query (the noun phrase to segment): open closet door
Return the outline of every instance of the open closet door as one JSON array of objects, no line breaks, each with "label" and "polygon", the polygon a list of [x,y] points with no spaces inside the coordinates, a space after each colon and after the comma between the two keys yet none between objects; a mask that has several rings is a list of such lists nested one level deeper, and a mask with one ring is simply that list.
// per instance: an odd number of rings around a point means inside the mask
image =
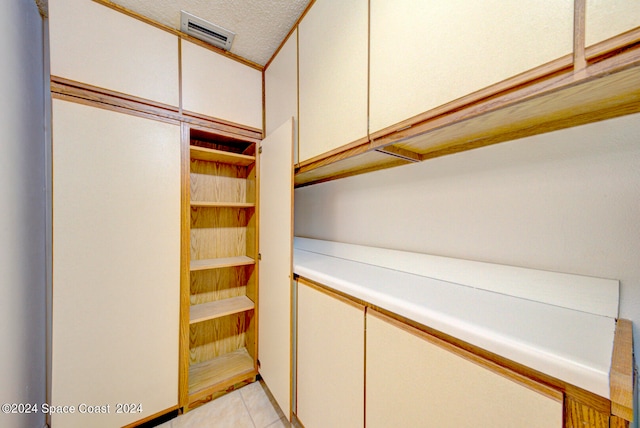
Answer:
[{"label": "open closet door", "polygon": [[258,358],[260,365],[259,371],[285,415],[290,419],[291,383],[291,296],[293,228],[293,119],[289,119],[262,141],[260,158],[259,217],[259,250],[261,257],[259,264],[258,337]]}]

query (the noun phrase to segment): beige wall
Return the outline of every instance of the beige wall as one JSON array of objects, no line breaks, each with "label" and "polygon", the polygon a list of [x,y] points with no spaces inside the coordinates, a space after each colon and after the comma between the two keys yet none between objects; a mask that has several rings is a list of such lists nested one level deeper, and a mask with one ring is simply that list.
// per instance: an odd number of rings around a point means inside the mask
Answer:
[{"label": "beige wall", "polygon": [[[34,2],[29,0],[4,0],[0,17],[0,94],[0,210],[0,403],[42,403],[45,399],[45,227],[44,134],[43,63],[42,20]],[[0,426],[9,428],[18,427],[41,427],[45,424],[43,414],[19,415],[0,413]]]},{"label": "beige wall", "polygon": [[640,355],[640,219],[640,115],[633,115],[439,158],[420,163],[298,189],[295,194],[295,234],[301,236],[405,250],[540,269],[618,279],[622,282],[620,315],[634,322],[636,355]]}]

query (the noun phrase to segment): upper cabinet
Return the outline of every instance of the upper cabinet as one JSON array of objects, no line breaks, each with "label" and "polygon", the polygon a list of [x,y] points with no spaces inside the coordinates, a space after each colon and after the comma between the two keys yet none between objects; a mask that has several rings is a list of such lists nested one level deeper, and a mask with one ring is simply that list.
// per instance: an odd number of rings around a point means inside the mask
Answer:
[{"label": "upper cabinet", "polygon": [[297,139],[298,93],[297,58],[297,30],[295,30],[282,47],[274,59],[270,62],[265,70],[265,134],[269,135],[288,119],[294,117],[294,163],[297,163]]},{"label": "upper cabinet", "polygon": [[486,87],[571,53],[573,46],[573,0],[548,0],[517,2],[494,0],[479,2],[456,0],[443,2],[433,1],[401,0],[397,1],[371,0],[370,59],[370,132],[372,133]]},{"label": "upper cabinet", "polygon": [[343,1],[333,0],[317,0],[299,25],[299,161],[303,162],[316,156],[353,142],[367,139],[368,41],[368,0]]},{"label": "upper cabinet", "polygon": [[179,106],[178,49],[178,37],[94,2],[83,0],[49,0],[51,72],[52,76],[58,77],[172,106]]},{"label": "upper cabinet", "polygon": [[640,2],[636,0],[586,0],[586,15],[585,36],[586,46],[590,46],[632,29],[636,28],[640,26]]},{"label": "upper cabinet", "polygon": [[262,73],[258,70],[231,59],[188,41],[182,39],[181,44],[182,78],[182,107],[186,113],[195,113],[262,130]]}]

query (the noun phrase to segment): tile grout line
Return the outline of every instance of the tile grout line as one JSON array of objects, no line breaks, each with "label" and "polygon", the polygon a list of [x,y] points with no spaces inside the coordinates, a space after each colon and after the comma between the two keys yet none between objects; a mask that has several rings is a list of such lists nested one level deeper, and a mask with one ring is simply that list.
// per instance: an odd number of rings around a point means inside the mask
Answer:
[{"label": "tile grout line", "polygon": [[255,428],[262,428],[257,426],[253,417],[253,416],[250,411],[243,395],[240,389],[236,390],[239,394],[246,411],[247,412],[254,427]]}]

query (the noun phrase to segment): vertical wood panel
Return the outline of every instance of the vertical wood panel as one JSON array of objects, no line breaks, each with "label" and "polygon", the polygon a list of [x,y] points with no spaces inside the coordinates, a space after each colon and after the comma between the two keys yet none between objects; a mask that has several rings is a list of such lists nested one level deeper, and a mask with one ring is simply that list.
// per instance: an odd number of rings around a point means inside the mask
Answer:
[{"label": "vertical wood panel", "polygon": [[565,397],[565,428],[609,428],[609,415],[598,411],[592,407],[584,404],[570,397]]}]

